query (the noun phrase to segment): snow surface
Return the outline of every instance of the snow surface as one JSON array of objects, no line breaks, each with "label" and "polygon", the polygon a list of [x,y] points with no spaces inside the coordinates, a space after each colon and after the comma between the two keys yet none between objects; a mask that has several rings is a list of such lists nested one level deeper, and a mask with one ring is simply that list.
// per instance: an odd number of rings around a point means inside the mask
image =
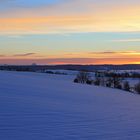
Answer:
[{"label": "snow surface", "polygon": [[43,74],[35,73],[0,72],[0,140],[134,140],[140,140],[140,95],[128,93],[120,90],[91,86],[87,85],[75,84],[72,82],[73,78],[72,76],[56,75]]}]

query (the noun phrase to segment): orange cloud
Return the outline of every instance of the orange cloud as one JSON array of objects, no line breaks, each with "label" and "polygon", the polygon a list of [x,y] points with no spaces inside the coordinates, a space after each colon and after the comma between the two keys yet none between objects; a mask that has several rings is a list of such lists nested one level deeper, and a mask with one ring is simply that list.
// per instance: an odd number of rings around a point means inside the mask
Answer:
[{"label": "orange cloud", "polygon": [[30,64],[34,63],[41,64],[136,64],[140,63],[140,58],[131,58],[133,59],[127,58],[111,58],[113,59],[107,58],[49,58],[47,59],[0,59],[0,64]]},{"label": "orange cloud", "polygon": [[120,58],[118,57],[123,58],[139,58],[140,54],[140,51],[100,51],[96,52],[98,51],[95,51],[91,52],[73,52],[69,53],[63,52],[55,52],[52,54],[53,53],[49,54],[51,55],[47,54],[47,57],[45,53],[26,53],[9,55],[7,53],[6,57],[5,55],[1,55],[2,57],[11,58],[11,59],[16,58],[16,59],[19,58],[30,58],[35,59],[39,57],[46,59],[46,58],[50,58],[52,59],[57,58],[61,58],[63,56],[65,58],[77,58],[81,57],[86,58]]},{"label": "orange cloud", "polygon": [[[109,51],[105,51],[103,52],[88,52],[62,53],[53,54],[51,57],[51,55],[46,57],[46,56],[42,54],[30,53],[18,54],[10,56],[10,55],[5,57],[1,57],[0,62],[3,63],[16,63],[25,63],[30,64],[28,63],[35,62],[41,64],[67,64],[65,63],[72,64],[110,64],[126,64],[133,63],[131,64],[139,63],[140,61],[140,52],[132,51],[123,51],[119,52]],[[62,57],[63,55],[63,59]]]},{"label": "orange cloud", "polygon": [[116,58],[131,58],[129,59],[134,58],[139,58],[140,54],[140,52],[136,51],[102,51],[104,52],[98,51],[99,52],[92,51],[94,52],[83,52],[67,53],[53,56],[58,58],[62,56],[64,56],[66,58],[79,58],[79,56],[85,58],[111,58],[109,59]]},{"label": "orange cloud", "polygon": [[[29,9],[24,9],[24,11],[16,11],[17,15],[10,18],[0,18],[0,34],[34,34],[32,33],[41,34],[54,33],[58,33],[91,32],[108,32],[115,31],[113,32],[134,31],[140,31],[140,7],[139,5],[119,6],[114,6],[110,7],[106,6],[102,7],[102,5],[89,5],[86,1],[82,1],[80,4],[81,8],[82,7],[81,11],[77,12],[75,11],[77,10],[72,11],[74,4],[78,5],[79,1],[74,1],[60,5],[57,5],[50,8],[51,7],[44,7],[32,9],[28,10]],[[50,16],[47,15],[47,13],[50,13]],[[68,10],[65,10],[67,6]]]}]

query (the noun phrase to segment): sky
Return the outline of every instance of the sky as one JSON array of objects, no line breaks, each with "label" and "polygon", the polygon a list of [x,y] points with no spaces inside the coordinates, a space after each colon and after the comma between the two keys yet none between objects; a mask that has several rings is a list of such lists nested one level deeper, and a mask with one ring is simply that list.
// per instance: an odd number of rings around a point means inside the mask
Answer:
[{"label": "sky", "polygon": [[140,0],[70,0],[4,0],[0,0],[0,64],[30,64],[34,63],[41,64],[108,64],[140,64]]}]

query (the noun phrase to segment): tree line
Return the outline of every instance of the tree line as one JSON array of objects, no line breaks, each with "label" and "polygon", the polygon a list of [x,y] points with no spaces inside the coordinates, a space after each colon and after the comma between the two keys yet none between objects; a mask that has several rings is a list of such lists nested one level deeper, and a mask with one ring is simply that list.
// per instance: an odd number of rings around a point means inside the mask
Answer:
[{"label": "tree line", "polygon": [[84,71],[80,71],[77,75],[75,79],[74,80],[75,83],[88,84],[90,85],[101,86],[112,88],[115,88],[124,90],[130,92],[139,93],[140,95],[140,82],[139,82],[135,85],[133,86],[135,87],[131,87],[130,83],[128,81],[124,81],[124,76],[122,76],[119,74],[120,75],[113,73],[111,73],[111,74],[107,76],[106,74],[102,73],[98,74],[100,73],[95,73],[95,75],[94,79],[91,77],[89,73]]}]

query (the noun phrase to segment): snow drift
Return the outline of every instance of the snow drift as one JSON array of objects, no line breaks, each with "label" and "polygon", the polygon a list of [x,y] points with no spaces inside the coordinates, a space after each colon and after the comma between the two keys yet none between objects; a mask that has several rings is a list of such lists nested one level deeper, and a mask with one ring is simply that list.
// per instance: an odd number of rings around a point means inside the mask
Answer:
[{"label": "snow drift", "polygon": [[140,95],[136,95],[119,90],[85,85],[75,84],[72,82],[73,78],[72,76],[56,75],[51,75],[35,73],[28,73],[6,72],[0,72],[0,140],[63,140],[85,140],[133,140],[131,139],[139,140],[140,136],[140,114],[139,110],[140,106]]}]

